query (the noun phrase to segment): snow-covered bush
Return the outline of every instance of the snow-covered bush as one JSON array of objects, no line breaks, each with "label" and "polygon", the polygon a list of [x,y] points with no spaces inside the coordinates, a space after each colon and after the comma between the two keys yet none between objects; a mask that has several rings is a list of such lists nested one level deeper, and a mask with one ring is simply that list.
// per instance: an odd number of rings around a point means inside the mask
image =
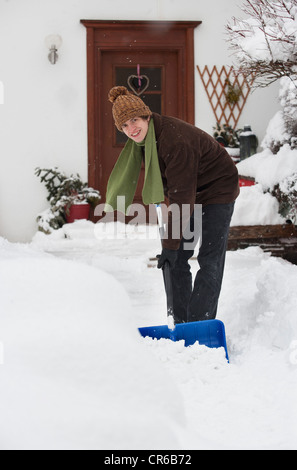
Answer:
[{"label": "snow-covered bush", "polygon": [[296,44],[297,30],[296,26],[297,4],[297,0],[245,0],[242,10],[247,16],[246,20],[233,18],[233,23],[227,25],[228,38],[230,43],[230,47],[234,50],[235,60],[239,64],[237,68],[249,79],[253,82],[253,86],[265,87],[271,83],[282,77],[289,77],[294,81],[297,77],[296,59],[297,55]]},{"label": "snow-covered bush", "polygon": [[38,167],[35,170],[35,175],[40,177],[41,182],[45,184],[48,194],[47,198],[51,207],[37,216],[38,229],[47,234],[51,233],[52,231],[60,228],[66,223],[66,219],[65,215],[72,204],[77,204],[85,202],[89,203],[92,207],[96,206],[101,198],[100,192],[89,187],[83,182],[78,174],[67,176],[56,167],[48,169],[42,169]]},{"label": "snow-covered bush", "polygon": [[66,221],[64,212],[62,212],[59,210],[53,210],[53,208],[47,208],[46,210],[38,214],[37,218],[36,219],[38,226],[38,230],[43,232],[46,234],[50,234],[53,230],[57,230],[62,227],[65,223]]},{"label": "snow-covered bush", "polygon": [[[250,82],[252,87],[265,87],[280,78],[280,88],[279,97],[282,108],[271,120],[262,144],[264,150],[269,149],[272,156],[279,155],[283,157],[284,149],[288,152],[294,152],[297,147],[297,0],[245,0],[242,10],[247,16],[246,20],[233,18],[233,23],[228,24],[227,28],[230,45],[234,52],[235,60],[238,65],[237,70],[245,75]],[[295,165],[292,165],[293,173],[284,179],[280,178],[275,184],[273,188],[266,188],[278,199],[281,214],[296,222],[297,218],[296,189],[296,182]]]},{"label": "snow-covered bush", "polygon": [[[293,80],[288,77],[283,77],[280,81],[280,94],[279,92],[280,103],[282,107],[284,123],[286,131],[290,137],[290,144],[296,147],[297,131],[297,80]],[[297,27],[297,21],[296,23],[296,29]]]},{"label": "snow-covered bush", "polygon": [[284,120],[283,111],[279,110],[270,121],[267,128],[266,133],[261,145],[265,149],[270,149],[272,153],[276,155],[282,146],[290,142],[290,136],[286,129]]},{"label": "snow-covered bush", "polygon": [[290,220],[295,224],[297,224],[297,172],[291,176],[288,177],[283,180],[277,185],[275,187],[272,193],[278,199],[279,203],[279,212],[285,217]]}]

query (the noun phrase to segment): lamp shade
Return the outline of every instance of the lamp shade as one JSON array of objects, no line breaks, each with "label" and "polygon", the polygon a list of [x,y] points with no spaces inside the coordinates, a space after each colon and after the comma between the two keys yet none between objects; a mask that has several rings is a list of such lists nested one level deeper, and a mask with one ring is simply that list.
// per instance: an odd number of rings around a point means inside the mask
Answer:
[{"label": "lamp shade", "polygon": [[50,34],[52,35],[48,35],[45,39],[45,44],[48,49],[51,49],[54,45],[56,49],[59,49],[61,47],[62,43],[62,39],[60,35],[54,34]]}]

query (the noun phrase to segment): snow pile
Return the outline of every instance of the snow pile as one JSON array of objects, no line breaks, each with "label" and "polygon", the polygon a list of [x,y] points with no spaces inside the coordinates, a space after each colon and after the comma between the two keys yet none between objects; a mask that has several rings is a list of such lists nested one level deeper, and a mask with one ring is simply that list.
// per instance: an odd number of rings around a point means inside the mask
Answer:
[{"label": "snow pile", "polygon": [[[155,341],[138,335],[137,327],[166,324],[166,303],[162,275],[150,259],[158,252],[160,241],[155,238],[144,239],[145,229],[137,228],[118,226],[118,232],[126,235],[113,240],[106,238],[102,227],[102,238],[91,222],[81,221],[67,226],[52,235],[37,234],[31,245],[13,245],[0,238],[1,288],[0,341],[4,348],[4,360],[0,367],[0,403],[2,422],[0,441],[3,449],[296,449],[297,319],[296,266],[265,254],[258,248],[227,253],[226,266],[218,317],[225,324],[230,364],[226,361],[223,349],[211,349],[196,344],[185,349],[182,341],[175,343],[168,340]],[[197,268],[197,261],[191,261],[193,276]]]},{"label": "snow pile", "polygon": [[231,222],[231,226],[263,225],[278,224],[284,223],[285,219],[279,214],[279,204],[276,198],[268,193],[264,193],[262,185],[256,184],[257,185],[242,187],[240,189],[240,194],[237,199],[235,204],[234,211]]},{"label": "snow pile", "polygon": [[284,142],[290,142],[290,136],[286,129],[286,128],[283,116],[283,111],[279,110],[272,118],[269,122],[264,138],[261,145],[264,149],[272,148],[276,143],[280,146]]},{"label": "snow pile", "polygon": [[242,161],[237,164],[238,171],[240,175],[249,176],[255,178],[255,180],[263,186],[263,190],[273,189],[274,186],[289,176],[297,172],[297,149],[290,149],[289,145],[283,145],[277,154],[273,154],[269,149],[266,149],[262,152],[254,155]]},{"label": "snow pile", "polygon": [[227,322],[232,344],[228,344],[232,349],[234,344],[236,351],[262,348],[271,351],[284,351],[296,339],[297,331],[297,293],[295,288],[297,271],[297,266],[278,258],[272,257],[257,247],[227,253],[227,261],[231,264],[225,274],[222,294],[220,300],[220,310]]},{"label": "snow pile", "polygon": [[145,443],[149,448],[174,447],[178,444],[176,429],[183,419],[183,408],[180,395],[169,377],[158,367],[141,343],[141,338],[137,330],[136,319],[132,317],[129,298],[121,285],[113,276],[86,265],[60,259],[37,252],[21,245],[11,245],[0,238],[1,313],[0,324],[0,338],[4,354],[3,363],[0,367],[0,397],[1,421],[0,440],[2,449],[53,449],[140,448]]}]

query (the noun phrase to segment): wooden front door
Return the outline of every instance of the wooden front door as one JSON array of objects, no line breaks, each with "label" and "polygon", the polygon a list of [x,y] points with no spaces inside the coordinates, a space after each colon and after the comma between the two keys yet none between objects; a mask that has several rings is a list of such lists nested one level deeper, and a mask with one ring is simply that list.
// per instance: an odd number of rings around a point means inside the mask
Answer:
[{"label": "wooden front door", "polygon": [[[101,88],[103,96],[107,97],[109,89],[115,85],[122,85],[127,87],[131,91],[136,90],[142,100],[149,106],[151,110],[160,113],[179,117],[179,104],[177,99],[178,67],[178,58],[176,52],[166,51],[146,51],[145,53],[139,52],[130,52],[128,57],[121,52],[106,52],[102,54],[102,70],[104,75],[104,79]],[[99,148],[98,152],[102,157],[100,160],[100,171],[98,183],[105,193],[108,178],[124,144],[127,139],[125,135],[117,130],[114,124],[111,112],[112,104],[106,99],[102,101],[102,114],[107,118],[100,121],[98,132],[101,137],[98,141]],[[134,200],[137,204],[142,202],[141,194],[142,190],[144,174],[144,168],[143,166]],[[148,86],[143,93],[138,92],[137,73],[143,78],[144,86]],[[132,90],[128,86],[132,86]]]},{"label": "wooden front door", "polygon": [[[112,116],[112,105],[108,100],[108,93],[111,88],[116,85],[126,86],[130,91],[138,93],[141,98],[150,108],[154,112],[179,118],[194,124],[194,73],[193,34],[194,28],[201,22],[133,22],[119,21],[115,22],[103,21],[81,20],[87,29],[87,68],[88,90],[88,160],[89,166],[88,179],[89,185],[99,190],[104,203],[108,178],[126,140],[125,135],[116,130]],[[144,170],[142,170],[134,202],[141,202],[141,194]],[[143,77],[139,88],[138,76]]]}]

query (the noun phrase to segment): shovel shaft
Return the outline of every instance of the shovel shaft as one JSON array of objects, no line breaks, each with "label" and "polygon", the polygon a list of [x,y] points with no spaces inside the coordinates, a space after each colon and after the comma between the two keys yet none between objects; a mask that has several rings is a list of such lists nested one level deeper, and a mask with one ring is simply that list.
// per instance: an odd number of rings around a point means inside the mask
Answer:
[{"label": "shovel shaft", "polygon": [[[167,315],[174,317],[173,304],[173,292],[171,274],[170,266],[168,261],[165,261],[162,271],[163,271],[163,277],[165,289],[167,300]],[[162,214],[162,210],[160,205],[156,205],[156,208],[158,220],[159,232],[162,245],[163,245],[163,241],[165,232],[165,228]]]},{"label": "shovel shaft", "polygon": [[169,316],[173,316],[174,318],[173,305],[173,293],[171,275],[170,266],[168,262],[166,261],[163,268],[163,277],[167,300],[167,315]]}]

